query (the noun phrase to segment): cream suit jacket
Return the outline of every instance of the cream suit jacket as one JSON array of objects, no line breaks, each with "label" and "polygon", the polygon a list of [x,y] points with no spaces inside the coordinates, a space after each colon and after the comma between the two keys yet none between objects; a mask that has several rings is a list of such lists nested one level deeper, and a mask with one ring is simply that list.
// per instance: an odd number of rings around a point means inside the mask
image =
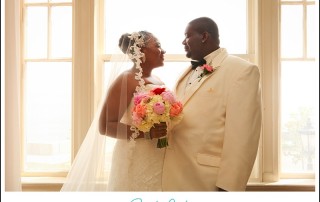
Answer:
[{"label": "cream suit jacket", "polygon": [[215,191],[219,187],[229,191],[244,191],[253,167],[257,152],[261,128],[261,104],[260,81],[260,75],[258,67],[238,57],[229,55],[225,49],[219,48],[219,53],[216,57],[212,58],[212,53],[205,57],[207,63],[216,69],[214,72],[203,77],[200,82],[195,82],[188,91],[184,93],[189,67],[177,82],[175,89],[177,95],[184,105],[184,116],[181,122],[173,127],[169,136],[169,145],[166,150],[163,169],[162,184],[163,191]]}]

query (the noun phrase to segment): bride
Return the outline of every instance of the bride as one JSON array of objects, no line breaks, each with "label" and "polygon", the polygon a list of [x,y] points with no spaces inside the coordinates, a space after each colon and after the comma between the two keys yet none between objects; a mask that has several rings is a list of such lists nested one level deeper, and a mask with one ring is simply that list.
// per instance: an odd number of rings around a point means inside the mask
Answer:
[{"label": "bride", "polygon": [[124,34],[120,37],[119,46],[123,53],[121,57],[126,57],[127,59],[119,58],[111,61],[116,68],[116,72],[120,71],[122,67],[127,65],[131,61],[132,67],[116,76],[109,86],[105,100],[100,106],[96,115],[81,146],[61,191],[161,191],[161,181],[163,161],[165,148],[157,148],[157,139],[167,135],[167,127],[165,123],[156,124],[148,133],[143,133],[132,126],[131,112],[133,103],[133,95],[136,93],[146,91],[156,87],[163,87],[163,82],[158,78],[151,74],[153,69],[163,65],[165,51],[162,49],[158,40],[152,33],[145,31],[141,31],[130,34]]}]

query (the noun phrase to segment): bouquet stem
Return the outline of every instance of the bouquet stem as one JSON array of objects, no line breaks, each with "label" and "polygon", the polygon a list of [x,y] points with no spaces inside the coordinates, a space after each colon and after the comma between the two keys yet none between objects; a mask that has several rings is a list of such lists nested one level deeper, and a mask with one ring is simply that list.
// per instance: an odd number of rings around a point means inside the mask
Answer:
[{"label": "bouquet stem", "polygon": [[159,138],[157,144],[157,148],[161,148],[166,147],[168,146],[168,142],[167,137],[163,137],[165,138]]}]

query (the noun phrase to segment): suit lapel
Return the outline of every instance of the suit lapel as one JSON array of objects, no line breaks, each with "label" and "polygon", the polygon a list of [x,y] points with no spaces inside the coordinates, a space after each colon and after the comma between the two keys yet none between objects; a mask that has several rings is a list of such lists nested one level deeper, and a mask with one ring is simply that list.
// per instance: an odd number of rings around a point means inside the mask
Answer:
[{"label": "suit lapel", "polygon": [[[185,91],[185,95],[182,99],[181,102],[185,105],[188,101],[199,88],[204,82],[215,74],[220,67],[222,61],[226,58],[228,54],[226,50],[222,48],[221,47],[221,52],[215,57],[206,59],[208,64],[216,69],[211,73],[204,76],[199,82],[195,82],[190,88],[186,93]],[[187,70],[179,80],[178,83],[182,82],[181,81],[186,75],[190,70],[190,68],[188,72]],[[184,86],[180,86],[180,90],[182,87]],[[176,85],[176,90],[178,90],[177,87]]]}]

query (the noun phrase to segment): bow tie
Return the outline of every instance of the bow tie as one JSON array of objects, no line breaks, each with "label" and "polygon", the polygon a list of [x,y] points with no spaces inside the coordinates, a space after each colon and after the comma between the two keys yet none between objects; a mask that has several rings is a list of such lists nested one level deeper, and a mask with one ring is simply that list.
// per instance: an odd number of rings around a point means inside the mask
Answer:
[{"label": "bow tie", "polygon": [[193,70],[199,66],[201,66],[205,64],[206,64],[206,60],[204,59],[202,59],[198,61],[191,61],[192,67],[191,66],[192,70]]}]

